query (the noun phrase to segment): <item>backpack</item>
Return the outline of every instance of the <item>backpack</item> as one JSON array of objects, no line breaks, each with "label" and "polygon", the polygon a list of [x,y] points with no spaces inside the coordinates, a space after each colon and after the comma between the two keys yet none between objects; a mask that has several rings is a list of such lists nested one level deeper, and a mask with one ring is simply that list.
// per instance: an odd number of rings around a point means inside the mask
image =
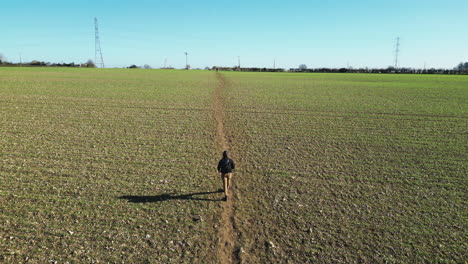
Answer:
[{"label": "backpack", "polygon": [[223,159],[221,162],[221,171],[224,172],[228,172],[232,171],[232,164],[230,159]]}]

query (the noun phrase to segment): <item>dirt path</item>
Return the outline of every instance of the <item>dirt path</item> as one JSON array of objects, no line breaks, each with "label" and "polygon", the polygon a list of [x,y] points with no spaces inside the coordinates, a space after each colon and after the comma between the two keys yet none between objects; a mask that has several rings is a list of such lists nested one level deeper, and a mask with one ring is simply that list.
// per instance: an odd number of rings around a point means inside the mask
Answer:
[{"label": "dirt path", "polygon": [[[233,192],[231,188],[230,197],[226,202],[223,202],[223,211],[221,217],[221,225],[218,234],[218,238],[217,255],[220,263],[238,263],[238,258],[234,247],[236,236],[234,223]],[[216,140],[220,151],[229,149],[229,146],[227,138],[224,132],[224,111],[222,93],[226,85],[226,79],[217,71],[216,76],[218,83],[214,95],[213,105],[215,122],[217,126],[216,133]]]}]

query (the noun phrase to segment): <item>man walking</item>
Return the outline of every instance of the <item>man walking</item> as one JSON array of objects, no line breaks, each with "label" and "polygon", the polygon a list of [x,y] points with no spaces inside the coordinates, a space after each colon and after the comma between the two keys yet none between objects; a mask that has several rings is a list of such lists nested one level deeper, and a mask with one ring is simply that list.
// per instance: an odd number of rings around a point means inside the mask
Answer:
[{"label": "man walking", "polygon": [[223,152],[223,157],[219,162],[217,168],[217,169],[221,176],[223,183],[224,192],[225,196],[224,200],[227,201],[228,193],[228,191],[231,186],[232,172],[234,168],[235,170],[235,165],[233,160],[229,158],[229,150],[228,152],[227,150]]}]

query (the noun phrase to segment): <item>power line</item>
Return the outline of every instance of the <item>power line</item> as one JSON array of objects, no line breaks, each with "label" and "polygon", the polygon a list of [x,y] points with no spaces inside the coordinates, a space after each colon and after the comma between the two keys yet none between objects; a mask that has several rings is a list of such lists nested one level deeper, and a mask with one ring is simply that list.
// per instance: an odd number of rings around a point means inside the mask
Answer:
[{"label": "power line", "polygon": [[100,42],[98,26],[98,22],[97,18],[94,19],[95,25],[95,64],[97,67],[104,68],[104,62],[101,49]]}]

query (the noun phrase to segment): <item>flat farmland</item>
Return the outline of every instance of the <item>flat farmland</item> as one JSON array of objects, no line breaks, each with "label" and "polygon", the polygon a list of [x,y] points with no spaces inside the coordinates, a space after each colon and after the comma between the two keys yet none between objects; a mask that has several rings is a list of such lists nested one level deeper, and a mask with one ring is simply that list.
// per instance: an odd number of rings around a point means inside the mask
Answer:
[{"label": "flat farmland", "polygon": [[[467,260],[467,163],[468,78],[464,76],[267,73],[108,69],[0,68],[0,262],[18,263],[276,263],[459,263]],[[222,202],[221,182],[214,170],[222,149],[228,147],[237,165],[232,198]]]},{"label": "flat farmland", "polygon": [[240,231],[239,245],[243,246],[244,256],[248,263],[308,263],[458,263],[466,261],[467,243],[466,236],[467,220],[467,159],[468,77],[459,76],[385,75],[345,74],[276,74],[226,73],[226,132],[233,141],[233,151],[239,155],[241,181],[237,182],[236,222]]},{"label": "flat farmland", "polygon": [[208,254],[216,245],[218,216],[221,212],[219,186],[214,167],[219,154],[215,144],[215,123],[212,116],[211,104],[215,83],[214,75],[209,72],[101,70],[35,69],[2,69],[0,71],[0,246],[1,262],[14,263],[24,262],[39,263],[57,262],[84,263],[148,263],[213,262],[216,255]]}]

